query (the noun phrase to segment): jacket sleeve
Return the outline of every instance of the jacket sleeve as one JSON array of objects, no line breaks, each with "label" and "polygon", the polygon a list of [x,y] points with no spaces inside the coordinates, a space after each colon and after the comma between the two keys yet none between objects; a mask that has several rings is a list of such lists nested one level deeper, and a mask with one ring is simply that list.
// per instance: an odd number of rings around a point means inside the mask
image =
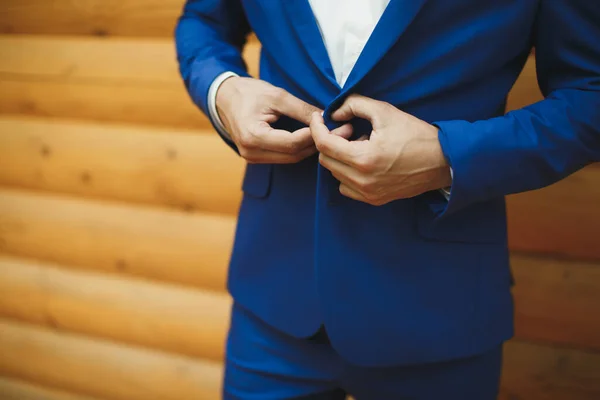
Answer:
[{"label": "jacket sleeve", "polygon": [[439,214],[439,218],[462,209],[474,203],[486,201],[506,195],[540,188],[551,184],[600,159],[600,2],[587,0],[551,0],[540,2],[535,31],[535,40],[538,81],[545,99],[537,103],[497,118],[475,122],[457,120],[437,122],[442,149],[454,172],[451,197]]},{"label": "jacket sleeve", "polygon": [[[178,21],[175,31],[175,40],[180,73],[183,79],[187,90],[194,103],[210,118],[208,106],[208,92],[213,81],[221,74],[227,72],[233,72],[241,76],[249,76],[245,63],[242,57],[242,50],[250,30],[243,8],[239,0],[187,0],[184,6],[182,14]],[[214,126],[215,122],[211,120]]]}]

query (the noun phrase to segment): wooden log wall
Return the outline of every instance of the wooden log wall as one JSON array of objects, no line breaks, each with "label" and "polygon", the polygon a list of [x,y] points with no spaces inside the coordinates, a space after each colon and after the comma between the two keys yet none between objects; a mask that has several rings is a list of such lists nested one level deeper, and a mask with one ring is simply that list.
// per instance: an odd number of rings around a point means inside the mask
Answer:
[{"label": "wooden log wall", "polygon": [[[0,399],[96,400],[177,399],[219,399],[223,349],[231,301],[224,289],[226,268],[233,237],[243,163],[211,130],[207,121],[190,102],[179,80],[171,34],[184,0],[2,0],[0,7]],[[502,400],[588,400],[600,398],[600,167],[595,164],[544,190],[509,197],[510,239],[515,285],[517,336],[506,346]],[[509,108],[517,108],[541,99],[535,79],[535,62],[532,57],[509,98]],[[252,40],[244,55],[256,75],[259,44]]]}]

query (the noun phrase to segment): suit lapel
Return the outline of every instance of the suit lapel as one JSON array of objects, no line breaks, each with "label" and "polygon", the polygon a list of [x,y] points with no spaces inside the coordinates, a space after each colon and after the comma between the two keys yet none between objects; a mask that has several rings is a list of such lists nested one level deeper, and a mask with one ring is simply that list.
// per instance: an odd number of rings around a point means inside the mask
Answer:
[{"label": "suit lapel", "polygon": [[339,89],[339,85],[336,80],[334,72],[324,43],[316,20],[308,0],[283,0],[282,4],[286,12],[290,24],[295,31],[299,41],[303,47],[308,56],[320,72],[333,84]]},{"label": "suit lapel", "polygon": [[357,84],[377,63],[386,53],[408,27],[427,0],[391,0],[360,55],[343,88],[345,92]]}]

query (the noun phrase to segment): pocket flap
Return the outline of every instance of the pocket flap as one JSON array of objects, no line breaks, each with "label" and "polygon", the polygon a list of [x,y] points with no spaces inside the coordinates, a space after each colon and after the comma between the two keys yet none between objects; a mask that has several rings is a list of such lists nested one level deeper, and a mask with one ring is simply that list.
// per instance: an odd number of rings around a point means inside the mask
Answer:
[{"label": "pocket flap", "polygon": [[242,186],[242,190],[248,195],[259,198],[263,198],[268,196],[270,191],[272,176],[272,164],[247,164]]}]

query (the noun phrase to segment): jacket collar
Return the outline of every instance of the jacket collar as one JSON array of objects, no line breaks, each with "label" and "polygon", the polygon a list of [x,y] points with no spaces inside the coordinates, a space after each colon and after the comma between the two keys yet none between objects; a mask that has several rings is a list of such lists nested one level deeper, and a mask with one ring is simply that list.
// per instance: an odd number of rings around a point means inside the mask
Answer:
[{"label": "jacket collar", "polygon": [[342,89],[337,82],[328,54],[322,39],[318,25],[308,0],[284,0],[283,3],[293,28],[306,53],[321,73],[344,94],[362,80],[405,31],[417,15],[427,0],[391,0],[370,37]]}]

